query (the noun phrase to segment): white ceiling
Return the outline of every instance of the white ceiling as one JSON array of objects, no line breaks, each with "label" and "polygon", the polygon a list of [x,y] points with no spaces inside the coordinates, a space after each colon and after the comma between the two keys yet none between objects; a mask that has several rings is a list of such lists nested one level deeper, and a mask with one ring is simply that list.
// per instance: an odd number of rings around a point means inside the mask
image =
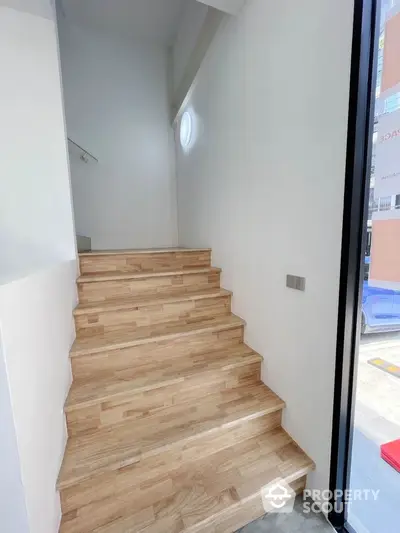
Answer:
[{"label": "white ceiling", "polygon": [[143,40],[163,45],[169,45],[173,44],[178,28],[182,10],[184,5],[195,0],[61,0],[63,13],[70,22],[99,31],[110,33],[117,33],[121,36]]}]

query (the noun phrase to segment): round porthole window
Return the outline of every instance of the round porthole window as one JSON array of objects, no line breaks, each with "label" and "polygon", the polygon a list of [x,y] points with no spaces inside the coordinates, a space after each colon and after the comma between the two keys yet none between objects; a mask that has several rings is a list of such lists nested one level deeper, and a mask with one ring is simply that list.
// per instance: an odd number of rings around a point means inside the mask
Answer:
[{"label": "round porthole window", "polygon": [[180,129],[180,140],[182,148],[187,148],[191,142],[192,132],[192,116],[187,110],[182,116],[181,120]]}]

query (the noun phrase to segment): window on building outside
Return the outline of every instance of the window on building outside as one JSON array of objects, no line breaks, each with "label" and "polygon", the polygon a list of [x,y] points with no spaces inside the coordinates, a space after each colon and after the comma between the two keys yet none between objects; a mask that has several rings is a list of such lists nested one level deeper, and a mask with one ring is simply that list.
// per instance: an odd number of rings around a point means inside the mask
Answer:
[{"label": "window on building outside", "polygon": [[400,92],[398,92],[385,99],[384,108],[384,112],[386,113],[390,113],[400,109]]},{"label": "window on building outside", "polygon": [[388,197],[383,197],[379,198],[379,211],[386,211],[391,209],[391,196],[386,196]]}]

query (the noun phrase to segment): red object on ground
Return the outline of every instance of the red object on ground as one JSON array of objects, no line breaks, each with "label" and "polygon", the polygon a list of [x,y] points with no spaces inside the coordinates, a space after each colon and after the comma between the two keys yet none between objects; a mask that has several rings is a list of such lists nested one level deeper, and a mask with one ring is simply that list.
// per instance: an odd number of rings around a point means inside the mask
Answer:
[{"label": "red object on ground", "polygon": [[386,444],[381,445],[381,457],[390,465],[396,470],[400,473],[400,439],[391,442]]}]

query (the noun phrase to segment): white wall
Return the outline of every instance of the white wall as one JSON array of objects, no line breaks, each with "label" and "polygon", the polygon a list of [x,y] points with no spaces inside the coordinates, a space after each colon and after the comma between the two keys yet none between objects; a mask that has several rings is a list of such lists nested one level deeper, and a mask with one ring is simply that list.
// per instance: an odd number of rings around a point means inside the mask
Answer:
[{"label": "white wall", "polygon": [[74,338],[74,329],[72,311],[77,301],[75,288],[76,268],[75,261],[70,261],[51,267],[28,277],[0,287],[0,323],[3,345],[3,352],[7,374],[23,485],[30,533],[54,533],[58,530],[61,514],[59,497],[56,491],[56,483],[66,443],[66,429],[63,407],[71,382],[69,351]]},{"label": "white wall", "polygon": [[[75,258],[75,241],[71,202],[64,120],[61,93],[56,28],[53,20],[5,7],[0,7],[0,62],[1,66],[0,101],[1,114],[0,143],[2,156],[0,160],[0,283],[17,278],[48,264]],[[17,2],[18,10],[23,8],[23,0]],[[33,5],[26,0],[25,4],[32,10]]]},{"label": "white wall", "polygon": [[192,53],[197,43],[198,38],[205,22],[209,7],[204,4],[200,3],[195,0],[188,0],[185,4],[176,39],[172,51],[172,67],[173,89],[174,94],[178,90],[182,81]]},{"label": "white wall", "polygon": [[0,450],[0,470],[1,474],[0,493],[0,520],[2,531],[9,533],[28,533],[28,525],[27,514],[24,491],[21,478],[20,464],[17,446],[13,416],[9,393],[9,388],[5,364],[2,351],[2,344],[0,335],[0,425],[1,429]]},{"label": "white wall", "polygon": [[0,397],[1,436],[0,455],[2,479],[7,494],[1,494],[1,530],[13,533],[55,533],[58,529],[61,512],[56,482],[66,440],[63,405],[71,380],[69,349],[75,335],[72,312],[76,302],[76,252],[60,74],[55,16],[49,0],[7,0],[11,7],[0,7],[0,60],[3,76],[0,86],[1,145],[0,172]]},{"label": "white wall", "polygon": [[[213,264],[223,268],[222,286],[234,291],[233,310],[247,320],[246,341],[265,357],[263,373],[265,382],[288,403],[283,425],[317,464],[317,470],[309,479],[313,488],[328,488],[332,416],[344,181],[353,4],[348,1],[313,0],[297,1],[250,0],[238,18],[232,16],[220,30],[201,69],[188,107],[195,116],[196,128],[195,138],[188,153],[178,148],[179,245],[213,247]],[[286,289],[286,274],[304,275],[307,279],[306,293]]]},{"label": "white wall", "polygon": [[197,1],[228,13],[232,15],[236,15],[243,7],[246,1],[247,0],[197,0]]},{"label": "white wall", "polygon": [[107,249],[168,246],[177,243],[176,196],[173,138],[170,122],[168,100],[167,50],[161,47],[124,41],[70,25],[60,16],[59,20],[61,57],[68,133],[69,137],[97,157],[100,163],[84,165],[77,156],[71,156],[72,185],[77,233],[92,238],[92,249]]},{"label": "white wall", "polygon": [[8,7],[27,13],[40,16],[44,18],[53,19],[53,7],[55,0],[0,0],[0,6],[4,6]]}]

